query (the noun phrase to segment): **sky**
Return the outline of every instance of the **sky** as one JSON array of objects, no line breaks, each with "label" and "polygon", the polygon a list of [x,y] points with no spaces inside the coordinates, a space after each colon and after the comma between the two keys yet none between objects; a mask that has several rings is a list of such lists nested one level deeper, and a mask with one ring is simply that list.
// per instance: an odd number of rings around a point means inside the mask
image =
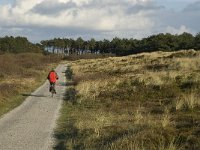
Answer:
[{"label": "sky", "polygon": [[97,40],[108,39],[110,40],[115,37],[140,39],[155,34],[163,33],[180,34],[184,32],[188,32],[194,35],[200,32],[200,0],[0,0],[0,37],[9,36],[23,36],[28,38],[32,42],[39,42],[42,40],[46,40],[54,38],[75,38],[82,37],[85,41],[94,38]]}]

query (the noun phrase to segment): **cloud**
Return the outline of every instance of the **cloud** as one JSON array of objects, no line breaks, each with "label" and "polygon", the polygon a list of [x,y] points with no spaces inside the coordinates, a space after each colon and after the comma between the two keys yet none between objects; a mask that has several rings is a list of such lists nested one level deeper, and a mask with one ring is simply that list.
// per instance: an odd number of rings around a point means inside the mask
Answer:
[{"label": "cloud", "polygon": [[109,30],[138,29],[143,29],[150,25],[150,28],[153,24],[145,12],[147,10],[153,9],[152,5],[147,5],[149,4],[147,0],[126,0],[122,1],[118,0],[82,0],[77,1],[73,0],[39,0],[16,0],[14,6],[9,5],[1,6],[0,14],[4,14],[0,18],[2,23],[6,22],[6,25],[17,26],[31,25],[40,26],[68,27],[72,26],[91,29],[102,30]]},{"label": "cloud", "polygon": [[199,30],[200,18],[200,13],[196,13],[199,9],[199,2],[193,3],[189,5],[181,12],[166,9],[166,7],[157,4],[155,0],[15,0],[14,3],[8,3],[0,5],[0,27],[2,31],[0,35],[11,34],[17,35],[18,34],[26,36],[35,41],[38,36],[38,41],[45,38],[49,40],[49,37],[63,37],[68,36],[77,37],[81,36],[86,38],[97,37],[98,39],[102,38],[111,38],[116,36],[123,37],[127,37],[140,38],[152,34],[156,34],[162,32],[179,33],[183,31],[190,31],[195,32]]},{"label": "cloud", "polygon": [[128,6],[127,10],[127,14],[132,14],[133,12],[133,14],[141,12],[141,11],[146,12],[154,12],[159,11],[159,10],[164,8],[164,6],[157,6],[152,3],[148,3],[148,5],[144,3],[145,4],[138,4],[130,6]]},{"label": "cloud", "polygon": [[192,30],[183,25],[182,24],[179,28],[171,27],[172,26],[167,26],[166,31],[165,32],[173,34],[181,34],[185,32],[192,33]]},{"label": "cloud", "polygon": [[193,3],[188,5],[183,11],[184,12],[197,12],[195,13],[200,12],[200,1],[197,1]]},{"label": "cloud", "polygon": [[75,3],[71,1],[64,3],[65,2],[61,2],[55,1],[47,0],[45,1],[44,1],[36,5],[31,11],[32,12],[38,14],[45,15],[49,16],[47,15],[52,15],[56,16],[58,15],[64,11],[69,10],[67,9],[72,9],[77,8],[77,7],[76,3]]},{"label": "cloud", "polygon": [[200,12],[199,14],[200,8],[200,1],[195,1],[197,2],[192,2],[184,8],[181,10],[175,11],[177,10],[167,9],[161,9],[154,17],[155,20],[154,21],[156,24],[156,31],[155,28],[151,31],[155,30],[154,31],[154,33],[163,32],[168,32],[174,34],[180,34],[184,32],[188,32],[194,34],[195,34],[200,31],[200,26],[199,28],[200,20]]}]

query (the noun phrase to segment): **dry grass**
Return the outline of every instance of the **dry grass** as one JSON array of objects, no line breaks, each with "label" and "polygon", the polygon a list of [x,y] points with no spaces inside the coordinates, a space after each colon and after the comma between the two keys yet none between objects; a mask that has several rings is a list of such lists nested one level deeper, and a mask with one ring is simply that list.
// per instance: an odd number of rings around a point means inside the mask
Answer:
[{"label": "dry grass", "polygon": [[[59,137],[64,134],[60,141],[61,141],[55,149],[65,149],[66,145],[70,145],[71,149],[108,149],[112,150],[119,149],[158,149],[162,150],[185,149],[200,149],[200,140],[199,136],[200,126],[199,102],[200,78],[200,53],[192,50],[169,53],[158,52],[127,56],[125,57],[114,57],[105,59],[85,60],[74,61],[70,64],[73,70],[77,94],[76,104],[72,104],[68,101],[63,108],[63,115],[60,124],[61,127],[55,136]],[[67,119],[65,118],[71,118],[73,121]]]},{"label": "dry grass", "polygon": [[182,110],[187,109],[192,110],[199,107],[200,105],[200,100],[198,95],[193,92],[189,93],[187,93],[182,95],[181,97],[177,99],[176,104],[176,110]]},{"label": "dry grass", "polygon": [[25,54],[8,54],[0,55],[0,115],[1,115],[12,109],[20,104],[24,99],[23,94],[25,93],[29,93],[38,86],[46,79],[46,75],[51,68],[55,65],[55,63],[59,61],[59,58],[54,56],[44,56],[41,54],[31,53],[27,53]]}]

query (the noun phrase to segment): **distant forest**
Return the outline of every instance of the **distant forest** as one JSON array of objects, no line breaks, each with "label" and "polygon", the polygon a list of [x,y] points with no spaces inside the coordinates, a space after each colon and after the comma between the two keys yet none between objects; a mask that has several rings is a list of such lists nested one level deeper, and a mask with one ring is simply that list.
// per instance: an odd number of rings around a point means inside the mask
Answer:
[{"label": "distant forest", "polygon": [[0,38],[0,53],[11,52],[11,53],[32,52],[36,52],[55,53],[69,55],[73,54],[80,55],[89,53],[100,54],[107,54],[105,53],[114,54],[120,56],[134,54],[143,52],[164,51],[176,51],[186,49],[184,50],[191,49],[200,50],[200,32],[194,36],[191,34],[185,32],[179,35],[173,35],[168,33],[164,34],[162,33],[144,38],[140,40],[131,38],[131,39],[124,38],[120,38],[116,37],[111,40],[106,39],[97,41],[93,38],[89,40],[84,40],[80,37],[76,39],[60,38],[56,38],[48,40],[44,40],[39,43],[35,44],[30,42],[24,37],[12,37],[5,36],[7,37]]},{"label": "distant forest", "polygon": [[9,36],[11,37],[6,36],[2,38],[0,38],[0,54],[5,53],[15,53],[32,52],[42,52],[42,51],[41,47],[37,46],[39,44],[34,44],[28,41],[29,40],[25,37],[17,37]]}]

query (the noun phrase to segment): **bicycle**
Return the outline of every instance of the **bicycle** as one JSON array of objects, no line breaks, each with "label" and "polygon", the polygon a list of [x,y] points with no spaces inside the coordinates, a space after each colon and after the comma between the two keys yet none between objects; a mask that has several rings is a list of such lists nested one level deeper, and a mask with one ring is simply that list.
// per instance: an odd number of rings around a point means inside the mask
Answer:
[{"label": "bicycle", "polygon": [[52,98],[55,93],[56,95],[55,84],[55,83],[50,83],[50,89],[49,90],[51,93],[52,94],[51,96]]}]

